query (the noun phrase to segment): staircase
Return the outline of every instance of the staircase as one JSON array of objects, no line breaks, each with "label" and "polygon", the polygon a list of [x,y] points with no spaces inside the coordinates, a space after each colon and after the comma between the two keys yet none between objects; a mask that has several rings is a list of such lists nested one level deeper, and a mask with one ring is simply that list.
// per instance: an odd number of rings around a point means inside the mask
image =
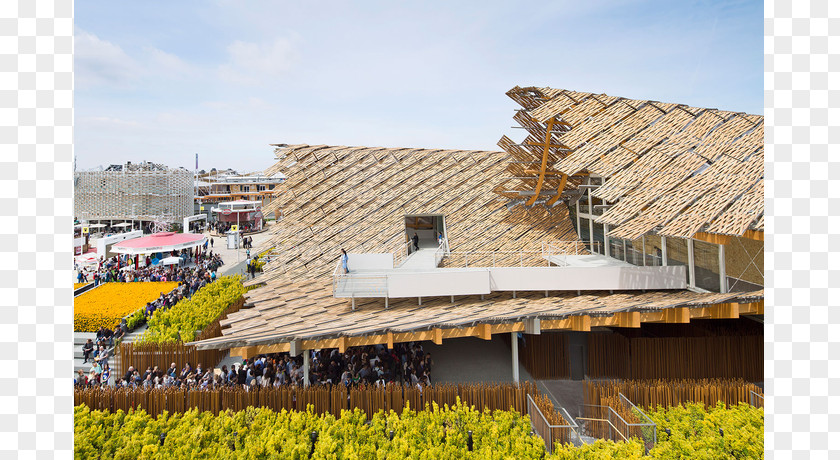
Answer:
[{"label": "staircase", "polygon": [[[75,373],[80,369],[87,373],[90,369],[92,367],[93,353],[91,353],[90,358],[87,364],[84,364],[84,355],[81,347],[86,343],[87,339],[91,339],[95,341],[96,337],[96,333],[74,332],[73,350],[74,366],[73,372]],[[109,359],[109,364],[113,359],[114,358]]]}]

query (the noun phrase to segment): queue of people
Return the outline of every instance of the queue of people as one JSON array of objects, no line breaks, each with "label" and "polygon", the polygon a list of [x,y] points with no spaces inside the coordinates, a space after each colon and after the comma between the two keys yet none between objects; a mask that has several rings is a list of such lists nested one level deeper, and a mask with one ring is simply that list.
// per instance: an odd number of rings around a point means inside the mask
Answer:
[{"label": "queue of people", "polygon": [[[425,353],[419,341],[405,344],[397,344],[390,350],[381,345],[348,348],[343,354],[336,349],[310,350],[310,362],[309,385],[342,385],[349,387],[363,384],[381,386],[392,383],[421,387],[431,384],[432,361],[431,354]],[[260,355],[220,369],[204,368],[200,362],[194,367],[188,362],[179,370],[174,362],[167,368],[149,367],[142,371],[131,366],[115,382],[115,387],[145,388],[168,388],[172,387],[198,390],[240,386],[247,388],[260,387],[304,386],[303,357],[293,357],[286,353]],[[102,382],[101,378],[93,382]]]}]

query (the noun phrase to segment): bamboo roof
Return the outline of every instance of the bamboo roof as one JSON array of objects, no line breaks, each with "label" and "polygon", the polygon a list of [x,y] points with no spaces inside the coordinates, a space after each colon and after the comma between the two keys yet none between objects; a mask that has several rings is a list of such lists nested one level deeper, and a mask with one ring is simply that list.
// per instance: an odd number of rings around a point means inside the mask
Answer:
[{"label": "bamboo roof", "polygon": [[540,293],[523,293],[515,298],[509,293],[496,292],[485,296],[457,296],[453,303],[449,297],[424,298],[421,306],[416,299],[391,299],[387,310],[382,299],[357,299],[354,311],[348,299],[333,299],[329,278],[291,283],[273,281],[264,287],[246,293],[246,307],[222,320],[222,337],[201,341],[202,346],[233,347],[339,337],[366,336],[388,332],[396,333],[430,329],[464,327],[480,323],[498,324],[517,322],[532,318],[559,319],[582,315],[597,316],[611,316],[617,313],[633,311],[645,312],[682,307],[692,308],[724,303],[745,303],[763,300],[763,291],[730,293],[698,293],[687,291],[653,291],[644,293],[602,292],[578,296],[573,293],[560,293],[547,297]]},{"label": "bamboo roof", "polygon": [[541,241],[578,240],[565,206],[508,207],[508,200],[492,192],[498,178],[508,175],[510,156],[507,152],[433,149],[294,145],[275,149],[279,161],[265,172],[283,172],[288,179],[275,187],[274,199],[262,212],[281,210],[283,218],[270,228],[271,236],[259,249],[277,247],[279,255],[266,265],[259,282],[275,279],[299,280],[316,279],[331,275],[342,248],[350,252],[396,252],[406,241],[404,216],[409,215],[445,215],[447,236],[452,249],[459,251],[501,251],[538,250]]},{"label": "bamboo roof", "polygon": [[[604,178],[603,184],[591,192],[592,196],[613,204],[596,221],[614,226],[609,235],[620,238],[636,239],[649,232],[671,237],[688,238],[699,232],[741,236],[748,230],[763,231],[763,143],[763,116],[653,101],[636,100],[599,94],[548,88],[516,86],[507,95],[522,106],[513,118],[529,133],[522,145],[504,136],[498,145],[513,157],[509,171],[516,173],[516,182],[504,181],[494,191],[507,199],[515,199],[530,191],[539,191],[547,200],[554,189],[576,189],[586,174],[597,174]],[[539,168],[545,159],[549,167]]]}]

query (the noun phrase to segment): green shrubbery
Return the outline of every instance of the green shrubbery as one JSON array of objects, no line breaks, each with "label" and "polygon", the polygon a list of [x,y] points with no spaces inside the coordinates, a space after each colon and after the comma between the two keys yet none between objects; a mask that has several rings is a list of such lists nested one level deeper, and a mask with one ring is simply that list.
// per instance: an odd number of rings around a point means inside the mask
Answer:
[{"label": "green shrubbery", "polygon": [[243,295],[245,291],[239,276],[226,276],[206,285],[193,294],[191,299],[184,298],[166,311],[157,311],[148,322],[148,328],[139,339],[138,343],[188,342],[194,340],[196,331],[201,330],[214,321],[233,303]]}]

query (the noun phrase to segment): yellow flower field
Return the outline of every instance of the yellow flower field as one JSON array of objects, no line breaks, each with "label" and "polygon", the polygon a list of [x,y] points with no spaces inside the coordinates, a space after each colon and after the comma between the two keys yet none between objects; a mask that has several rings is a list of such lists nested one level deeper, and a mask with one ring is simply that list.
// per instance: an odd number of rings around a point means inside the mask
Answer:
[{"label": "yellow flower field", "polygon": [[178,286],[178,282],[144,282],[118,283],[106,283],[75,298],[74,303],[74,331],[81,332],[95,332],[102,326],[113,328],[118,324],[122,318],[144,306],[159,297],[161,293],[168,293]]}]

